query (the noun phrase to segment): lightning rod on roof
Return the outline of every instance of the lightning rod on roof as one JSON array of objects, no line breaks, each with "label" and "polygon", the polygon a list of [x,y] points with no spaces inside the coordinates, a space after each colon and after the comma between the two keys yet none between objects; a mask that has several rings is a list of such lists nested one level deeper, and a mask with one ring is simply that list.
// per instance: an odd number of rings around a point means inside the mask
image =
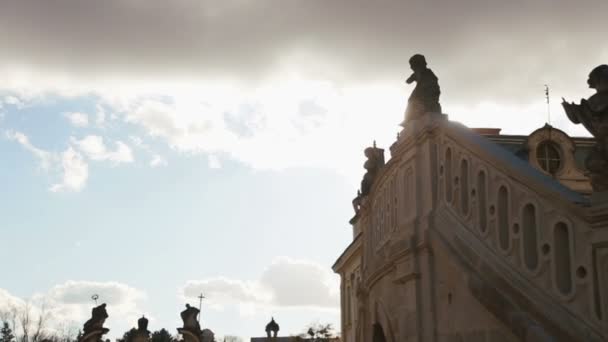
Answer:
[{"label": "lightning rod on roof", "polygon": [[550,96],[549,87],[546,83],[545,86],[545,92],[547,107],[547,116],[548,114],[547,123],[549,124],[551,123],[550,108]]}]

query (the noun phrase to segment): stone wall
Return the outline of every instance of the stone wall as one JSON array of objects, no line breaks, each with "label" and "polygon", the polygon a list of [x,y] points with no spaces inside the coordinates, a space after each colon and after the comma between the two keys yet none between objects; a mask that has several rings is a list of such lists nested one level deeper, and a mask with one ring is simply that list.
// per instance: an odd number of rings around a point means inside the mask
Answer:
[{"label": "stone wall", "polygon": [[[360,265],[361,284],[354,299],[359,309],[357,327],[342,324],[345,342],[462,341],[600,341],[608,339],[608,297],[606,248],[608,244],[608,207],[590,206],[582,196],[566,188],[520,159],[463,126],[438,115],[428,115],[408,124],[391,150],[392,157],[379,173],[369,194],[362,203],[355,225],[360,234],[359,260],[339,259],[333,269],[342,276],[343,292],[355,265]],[[342,310],[347,305],[343,295]]]}]

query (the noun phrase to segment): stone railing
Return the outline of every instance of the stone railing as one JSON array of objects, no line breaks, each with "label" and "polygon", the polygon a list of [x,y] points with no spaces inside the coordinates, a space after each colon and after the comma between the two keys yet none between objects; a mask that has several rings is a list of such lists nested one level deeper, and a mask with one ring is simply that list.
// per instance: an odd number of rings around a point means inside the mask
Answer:
[{"label": "stone railing", "polygon": [[[566,334],[587,341],[602,341],[608,338],[608,227],[605,223],[606,207],[592,206],[579,194],[569,190],[499,146],[459,124],[441,118],[428,122],[435,134],[428,138],[434,140],[437,196],[434,211],[437,216],[435,228],[458,251],[465,254],[472,267],[477,269],[482,277],[491,269],[497,276],[488,280],[493,287],[511,289],[520,299],[520,310],[525,311],[541,326],[552,325]],[[506,284],[492,284],[497,279]]]}]

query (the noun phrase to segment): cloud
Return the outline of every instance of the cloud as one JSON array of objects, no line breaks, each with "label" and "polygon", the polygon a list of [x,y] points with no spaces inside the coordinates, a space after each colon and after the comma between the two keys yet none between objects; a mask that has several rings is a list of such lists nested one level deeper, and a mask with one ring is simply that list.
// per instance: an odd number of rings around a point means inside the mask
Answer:
[{"label": "cloud", "polygon": [[53,154],[37,147],[32,144],[27,136],[21,132],[8,130],[10,131],[6,131],[6,136],[9,140],[18,142],[22,146],[28,151],[32,153],[39,160],[41,168],[45,170],[49,169],[56,158]]},{"label": "cloud", "polygon": [[221,169],[222,166],[220,161],[218,157],[214,155],[210,155],[209,154],[208,159],[209,168],[214,169]]},{"label": "cloud", "polygon": [[[22,299],[15,296],[9,293],[7,290],[0,288],[0,308],[6,309],[14,307],[20,307],[24,305],[26,303]],[[2,313],[2,310],[0,310],[0,313]]]},{"label": "cloud", "polygon": [[92,294],[97,294],[102,302],[106,303],[110,306],[132,305],[136,301],[144,297],[142,292],[125,284],[114,282],[71,281],[52,287],[48,294],[56,303],[61,304],[73,305],[82,304],[90,306]]},{"label": "cloud", "polygon": [[141,304],[146,298],[146,294],[142,291],[126,284],[115,282],[69,281],[57,285],[45,292],[35,293],[30,299],[23,299],[12,295],[7,291],[0,288],[0,313],[15,308],[20,312],[28,306],[34,315],[38,315],[44,306],[49,319],[47,332],[57,331],[66,327],[81,328],[84,322],[90,318],[91,309],[94,305],[91,297],[93,293],[99,295],[99,303],[107,303],[107,310],[110,316],[105,325],[117,329],[116,333],[131,326],[143,312]]},{"label": "cloud", "polygon": [[[112,0],[74,5],[73,1],[65,0],[41,3],[32,0],[0,4],[3,54],[0,58],[0,68],[10,70],[9,78],[45,76],[74,82],[119,82],[125,79],[141,81],[187,79],[237,79],[258,83],[277,70],[296,70],[310,79],[332,79],[342,82],[403,79],[408,71],[407,59],[415,52],[425,53],[446,87],[456,97],[475,101],[479,98],[490,100],[507,96],[512,101],[534,98],[534,89],[548,81],[564,87],[608,56],[608,51],[595,42],[602,41],[604,16],[608,6],[604,0],[554,1],[549,9],[544,1],[509,2],[494,0],[435,1],[431,7],[423,0],[370,2],[362,0],[254,1],[248,0],[204,1],[195,0],[159,1],[132,1]],[[573,51],[588,51],[583,56]],[[37,25],[24,25],[24,20]]]},{"label": "cloud", "polygon": [[82,155],[75,150],[70,145],[61,155],[61,167],[63,171],[63,174],[61,182],[51,186],[50,189],[53,192],[71,191],[76,192],[81,191],[84,187],[88,178],[89,173],[88,169],[88,165],[83,159]]},{"label": "cloud", "polygon": [[68,113],[64,113],[64,116],[73,126],[78,127],[84,127],[88,126],[89,122],[87,113],[75,112],[66,112]]},{"label": "cloud", "polygon": [[323,310],[337,310],[339,303],[339,283],[337,277],[327,268],[311,262],[281,257],[274,260],[272,264],[264,270],[259,279],[255,280],[241,280],[222,277],[217,277],[200,280],[192,280],[187,282],[180,292],[184,298],[192,298],[201,293],[207,294],[208,302],[213,306],[236,305],[254,311],[270,307],[279,308],[315,308]]},{"label": "cloud", "polygon": [[154,168],[159,167],[167,166],[168,164],[166,160],[166,159],[159,155],[154,155],[152,159],[150,161],[149,165]]},{"label": "cloud", "polygon": [[[543,84],[549,83],[555,98],[576,99],[587,95],[585,80],[589,69],[608,60],[608,49],[602,46],[604,14],[608,8],[608,2],[602,0],[554,1],[549,9],[544,0],[531,0],[524,3],[493,0],[434,1],[432,7],[422,0],[369,2],[361,0],[256,1],[246,0],[206,1],[191,0],[161,1],[130,1],[112,0],[84,5],[65,0],[42,3],[26,0],[13,4],[0,4],[1,45],[0,68],[6,80],[0,87],[19,93],[52,93],[67,97],[96,95],[98,100],[95,121],[107,133],[127,127],[143,131],[181,153],[209,155],[235,160],[253,168],[278,170],[297,167],[327,168],[338,172],[355,185],[362,172],[362,150],[375,139],[384,148],[393,143],[411,87],[402,83],[409,74],[408,58],[415,53],[425,54],[442,87],[441,103],[451,119],[480,126],[499,125],[508,133],[526,134],[545,123]],[[86,157],[110,160],[111,147],[101,154],[89,154],[78,148]],[[556,120],[565,131],[579,133],[570,123]],[[557,100],[552,100],[552,111],[562,113]],[[26,25],[14,18],[26,18],[37,25]],[[120,162],[129,160],[125,147]]]},{"label": "cloud", "polygon": [[80,140],[71,137],[71,142],[90,159],[97,161],[110,161],[116,163],[130,163],[134,160],[131,148],[122,141],[116,141],[116,150],[112,151],[108,150],[104,142],[104,138],[96,135],[89,135]]}]

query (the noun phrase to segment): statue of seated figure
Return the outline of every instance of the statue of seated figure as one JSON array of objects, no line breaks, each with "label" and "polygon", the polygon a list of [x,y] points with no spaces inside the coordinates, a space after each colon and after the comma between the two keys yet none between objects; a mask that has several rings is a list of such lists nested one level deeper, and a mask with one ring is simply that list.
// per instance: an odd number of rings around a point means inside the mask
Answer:
[{"label": "statue of seated figure", "polygon": [[438,79],[431,69],[427,68],[427,63],[424,55],[416,54],[410,58],[409,62],[413,73],[406,81],[407,85],[416,82],[416,85],[409,98],[405,116],[405,123],[419,118],[427,112],[434,112],[441,113],[441,106],[439,102],[440,90]]}]

